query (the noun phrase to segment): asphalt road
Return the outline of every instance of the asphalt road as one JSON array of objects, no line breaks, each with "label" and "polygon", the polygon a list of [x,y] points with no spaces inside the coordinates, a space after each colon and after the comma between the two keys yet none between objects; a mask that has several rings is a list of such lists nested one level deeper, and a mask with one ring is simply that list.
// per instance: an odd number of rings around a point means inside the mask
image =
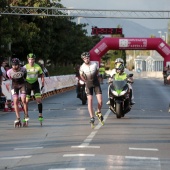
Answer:
[{"label": "asphalt road", "polygon": [[[8,169],[15,170],[95,170],[93,169],[102,170],[170,170],[170,113],[168,113],[170,86],[164,86],[162,79],[155,79],[135,78],[135,83],[133,84],[136,103],[128,114],[123,118],[117,119],[115,115],[108,110],[107,101],[107,84],[102,84],[103,96],[103,107],[102,111],[105,121],[105,125],[101,126],[96,117],[95,125],[95,129],[91,129],[89,121],[89,115],[87,109],[87,105],[81,105],[81,101],[76,98],[75,90],[55,95],[43,100],[44,112],[43,110],[44,120],[43,125],[41,128],[38,118],[37,106],[34,101],[29,104],[29,117],[30,115],[29,127],[23,128],[14,128],[13,123],[15,119],[15,113],[0,113],[0,170]],[[94,108],[96,108],[96,98],[94,101]]]}]

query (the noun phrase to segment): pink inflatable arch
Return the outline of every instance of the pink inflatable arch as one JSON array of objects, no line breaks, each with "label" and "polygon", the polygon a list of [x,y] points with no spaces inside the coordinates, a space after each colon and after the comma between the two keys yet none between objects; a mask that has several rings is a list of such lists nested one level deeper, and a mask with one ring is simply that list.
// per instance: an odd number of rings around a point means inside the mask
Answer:
[{"label": "pink inflatable arch", "polygon": [[160,38],[117,38],[107,37],[105,38],[104,38],[90,50],[90,52],[91,58],[90,56],[91,61],[96,61],[100,62],[101,57],[109,50],[156,50],[164,59],[164,66],[166,66],[166,62],[169,61],[170,61],[170,46],[166,44],[167,43]]}]

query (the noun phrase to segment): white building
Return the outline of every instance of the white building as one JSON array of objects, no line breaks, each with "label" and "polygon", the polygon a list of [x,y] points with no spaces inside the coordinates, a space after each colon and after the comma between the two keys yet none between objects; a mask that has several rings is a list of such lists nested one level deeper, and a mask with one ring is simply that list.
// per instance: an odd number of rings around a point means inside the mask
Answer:
[{"label": "white building", "polygon": [[147,72],[154,71],[163,71],[163,67],[164,59],[157,51],[151,51],[150,54],[150,56],[137,56],[135,60],[134,58],[135,66],[135,71],[138,71],[140,69],[142,71],[149,71]]}]

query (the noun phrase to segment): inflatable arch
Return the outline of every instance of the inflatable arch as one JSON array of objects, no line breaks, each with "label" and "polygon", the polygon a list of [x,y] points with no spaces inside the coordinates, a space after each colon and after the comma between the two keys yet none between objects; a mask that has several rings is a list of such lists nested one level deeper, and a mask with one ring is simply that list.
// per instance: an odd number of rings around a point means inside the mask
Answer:
[{"label": "inflatable arch", "polygon": [[90,56],[91,54],[90,60],[92,61],[96,61],[100,63],[100,60],[103,55],[109,50],[156,50],[164,59],[164,66],[166,66],[166,64],[169,60],[170,62],[170,46],[166,44],[167,43],[160,38],[120,38],[106,37],[104,38],[90,50]]}]

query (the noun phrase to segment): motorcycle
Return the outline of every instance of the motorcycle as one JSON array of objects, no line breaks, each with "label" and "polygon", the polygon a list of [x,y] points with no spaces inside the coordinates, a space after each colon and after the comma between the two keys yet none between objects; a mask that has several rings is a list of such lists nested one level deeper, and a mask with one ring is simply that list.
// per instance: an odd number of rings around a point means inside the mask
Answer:
[{"label": "motorcycle", "polygon": [[87,96],[85,90],[85,82],[80,79],[78,79],[77,87],[78,86],[77,88],[78,98],[80,98],[81,102],[82,100],[82,105],[85,105],[87,102]]},{"label": "motorcycle", "polygon": [[124,80],[115,80],[113,77],[112,82],[108,82],[110,83],[109,91],[110,103],[110,107],[109,107],[111,111],[115,114],[116,114],[116,117],[119,118],[124,117],[124,115],[130,111],[132,107],[131,102],[132,93],[130,87],[129,89],[128,83],[133,83],[130,78],[131,76],[132,78],[133,74],[130,74],[128,78]]}]

